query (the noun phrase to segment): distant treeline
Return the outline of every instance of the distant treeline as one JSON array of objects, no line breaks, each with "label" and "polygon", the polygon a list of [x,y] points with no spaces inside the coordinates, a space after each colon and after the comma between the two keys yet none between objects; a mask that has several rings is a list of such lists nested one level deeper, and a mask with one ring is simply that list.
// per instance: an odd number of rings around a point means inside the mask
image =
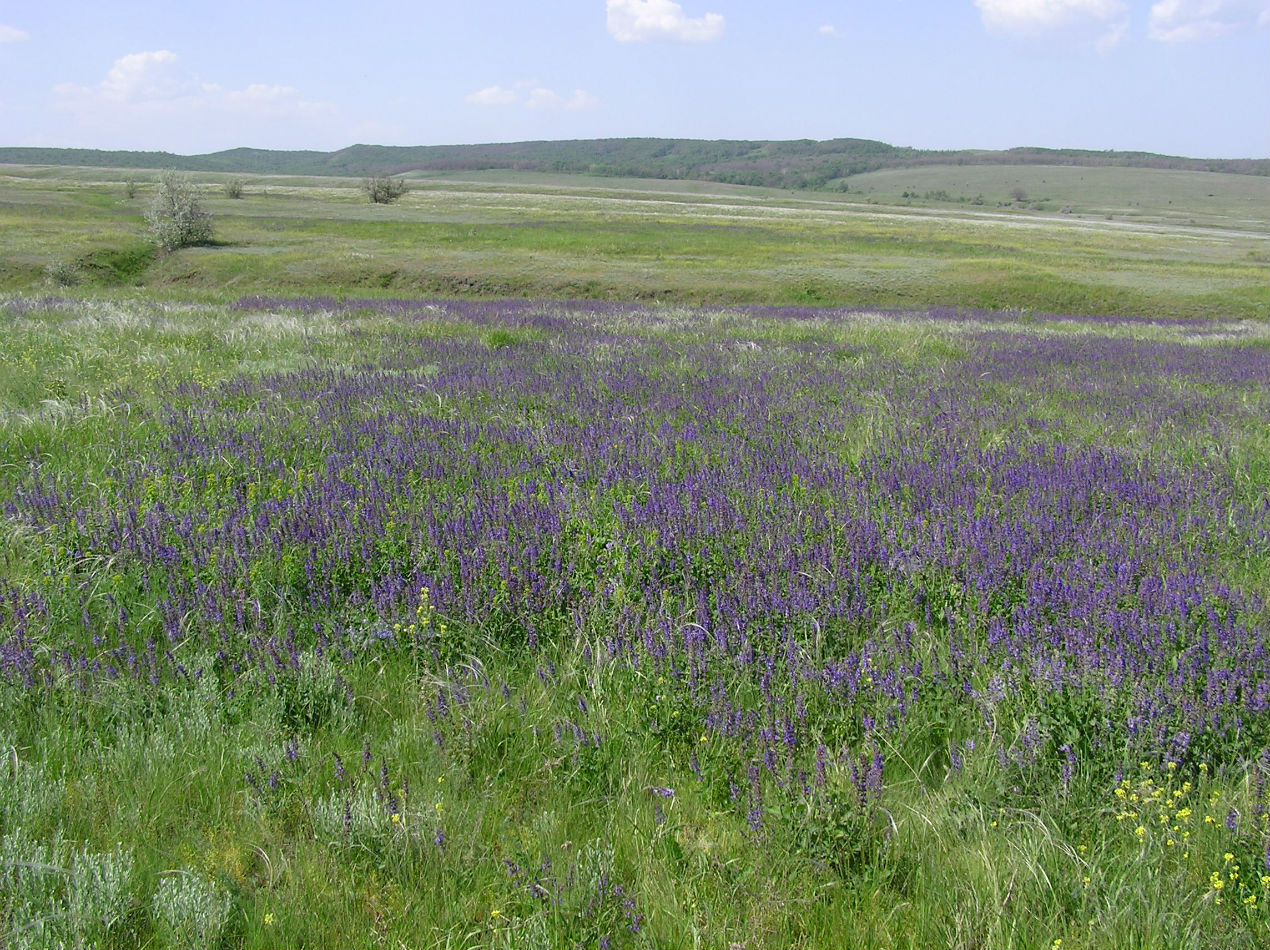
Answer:
[{"label": "distant treeline", "polygon": [[1139,152],[1031,148],[943,151],[905,148],[865,139],[759,141],[625,138],[450,146],[390,146],[356,145],[333,152],[268,150],[245,148],[188,156],[164,152],[114,151],[75,149],[0,147],[0,163],[12,164],[174,169],[231,173],[359,177],[403,174],[412,171],[448,171],[508,169],[605,176],[696,180],[789,188],[843,188],[852,175],[888,168],[956,164],[1119,166],[1191,170],[1270,176],[1270,159],[1199,159]]}]

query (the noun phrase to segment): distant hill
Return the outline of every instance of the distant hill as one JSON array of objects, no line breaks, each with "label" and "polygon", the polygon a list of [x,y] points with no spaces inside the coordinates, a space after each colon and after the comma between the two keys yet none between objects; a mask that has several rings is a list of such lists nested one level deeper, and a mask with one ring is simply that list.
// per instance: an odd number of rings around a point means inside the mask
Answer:
[{"label": "distant hill", "polygon": [[905,148],[865,139],[758,141],[622,138],[610,139],[443,146],[390,146],[356,145],[333,152],[268,150],[243,148],[190,156],[161,152],[42,148],[0,147],[0,163],[11,164],[174,169],[234,173],[358,177],[428,171],[511,169],[608,176],[696,180],[791,188],[840,188],[851,175],[890,168],[963,164],[1117,166],[1176,169],[1270,176],[1270,159],[1199,159],[1140,152],[1029,148],[945,151]]}]

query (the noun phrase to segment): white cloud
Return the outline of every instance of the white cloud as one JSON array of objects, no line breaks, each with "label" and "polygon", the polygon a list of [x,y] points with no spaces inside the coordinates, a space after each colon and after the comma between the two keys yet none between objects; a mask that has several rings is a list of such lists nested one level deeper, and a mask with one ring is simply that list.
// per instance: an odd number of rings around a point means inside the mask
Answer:
[{"label": "white cloud", "polygon": [[200,92],[199,83],[177,65],[178,57],[167,49],[126,55],[116,60],[104,79],[94,87],[77,87],[72,84],[63,84],[57,89],[72,96],[76,95],[119,103],[156,103],[197,96]]},{"label": "white cloud", "polygon": [[1270,26],[1270,3],[1265,0],[1162,0],[1153,5],[1150,12],[1149,36],[1153,39],[1165,42],[1189,42],[1213,39],[1227,34]]},{"label": "white cloud", "polygon": [[251,84],[240,89],[225,89],[217,84],[203,81],[181,66],[176,55],[167,49],[129,54],[117,59],[102,81],[90,86],[65,83],[53,87],[54,101],[58,108],[98,120],[160,115],[194,116],[208,113],[263,118],[314,116],[330,111],[329,105],[302,100],[295,88],[285,85]]},{"label": "white cloud", "polygon": [[1030,44],[1037,43],[1053,46],[1094,46],[1103,51],[1109,50],[1123,38],[1128,28],[1128,8],[1124,0],[975,0],[985,27],[990,31]]},{"label": "white cloud", "polygon": [[835,26],[827,24],[820,26],[818,31],[820,34],[832,36],[838,35]]},{"label": "white cloud", "polygon": [[464,98],[467,103],[484,107],[521,107],[539,111],[575,111],[596,107],[600,102],[595,96],[579,88],[567,97],[541,86],[535,80],[521,80],[510,88],[498,85],[491,86],[469,94]]},{"label": "white cloud", "polygon": [[633,43],[664,40],[692,43],[712,42],[721,35],[724,27],[724,17],[716,13],[708,13],[700,17],[688,17],[680,5],[672,0],[607,0],[607,26],[610,33],[618,42]]},{"label": "white cloud", "polygon": [[20,42],[29,39],[29,34],[22,30],[5,24],[0,24],[0,43]]},{"label": "white cloud", "polygon": [[520,99],[520,94],[514,90],[496,85],[471,93],[465,97],[465,101],[471,104],[488,107],[515,105]]}]

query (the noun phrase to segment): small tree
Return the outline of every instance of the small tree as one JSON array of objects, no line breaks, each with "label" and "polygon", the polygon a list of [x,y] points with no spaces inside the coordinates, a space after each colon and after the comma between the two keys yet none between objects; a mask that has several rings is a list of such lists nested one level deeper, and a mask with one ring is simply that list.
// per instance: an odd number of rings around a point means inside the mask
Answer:
[{"label": "small tree", "polygon": [[363,188],[372,203],[391,203],[408,192],[408,184],[404,179],[388,177],[371,177],[363,180]]},{"label": "small tree", "polygon": [[145,215],[151,238],[161,250],[169,251],[210,241],[212,236],[211,214],[203,210],[197,189],[187,177],[170,170],[161,174],[153,200]]},{"label": "small tree", "polygon": [[1027,194],[1025,189],[1021,186],[1017,186],[1012,189],[1010,193],[1012,200],[1018,203],[1022,203],[1027,201]]},{"label": "small tree", "polygon": [[239,199],[243,198],[244,186],[242,179],[238,178],[233,178],[224,183],[224,192],[227,198],[234,199]]}]

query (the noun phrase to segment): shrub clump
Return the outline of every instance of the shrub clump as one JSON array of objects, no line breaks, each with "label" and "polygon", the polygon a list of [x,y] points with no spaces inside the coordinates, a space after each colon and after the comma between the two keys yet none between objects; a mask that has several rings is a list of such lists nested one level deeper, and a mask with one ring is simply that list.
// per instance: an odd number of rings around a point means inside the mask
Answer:
[{"label": "shrub clump", "polygon": [[165,171],[160,177],[154,197],[145,215],[150,237],[161,250],[166,251],[209,242],[212,237],[211,214],[203,209],[198,191],[188,178],[173,171]]},{"label": "shrub clump", "polygon": [[400,178],[384,177],[371,177],[363,180],[363,188],[372,203],[391,203],[406,194],[409,189],[406,181]]},{"label": "shrub clump", "polygon": [[57,287],[69,287],[77,285],[82,277],[82,271],[76,262],[61,259],[57,259],[50,262],[45,266],[44,271],[46,282]]}]

